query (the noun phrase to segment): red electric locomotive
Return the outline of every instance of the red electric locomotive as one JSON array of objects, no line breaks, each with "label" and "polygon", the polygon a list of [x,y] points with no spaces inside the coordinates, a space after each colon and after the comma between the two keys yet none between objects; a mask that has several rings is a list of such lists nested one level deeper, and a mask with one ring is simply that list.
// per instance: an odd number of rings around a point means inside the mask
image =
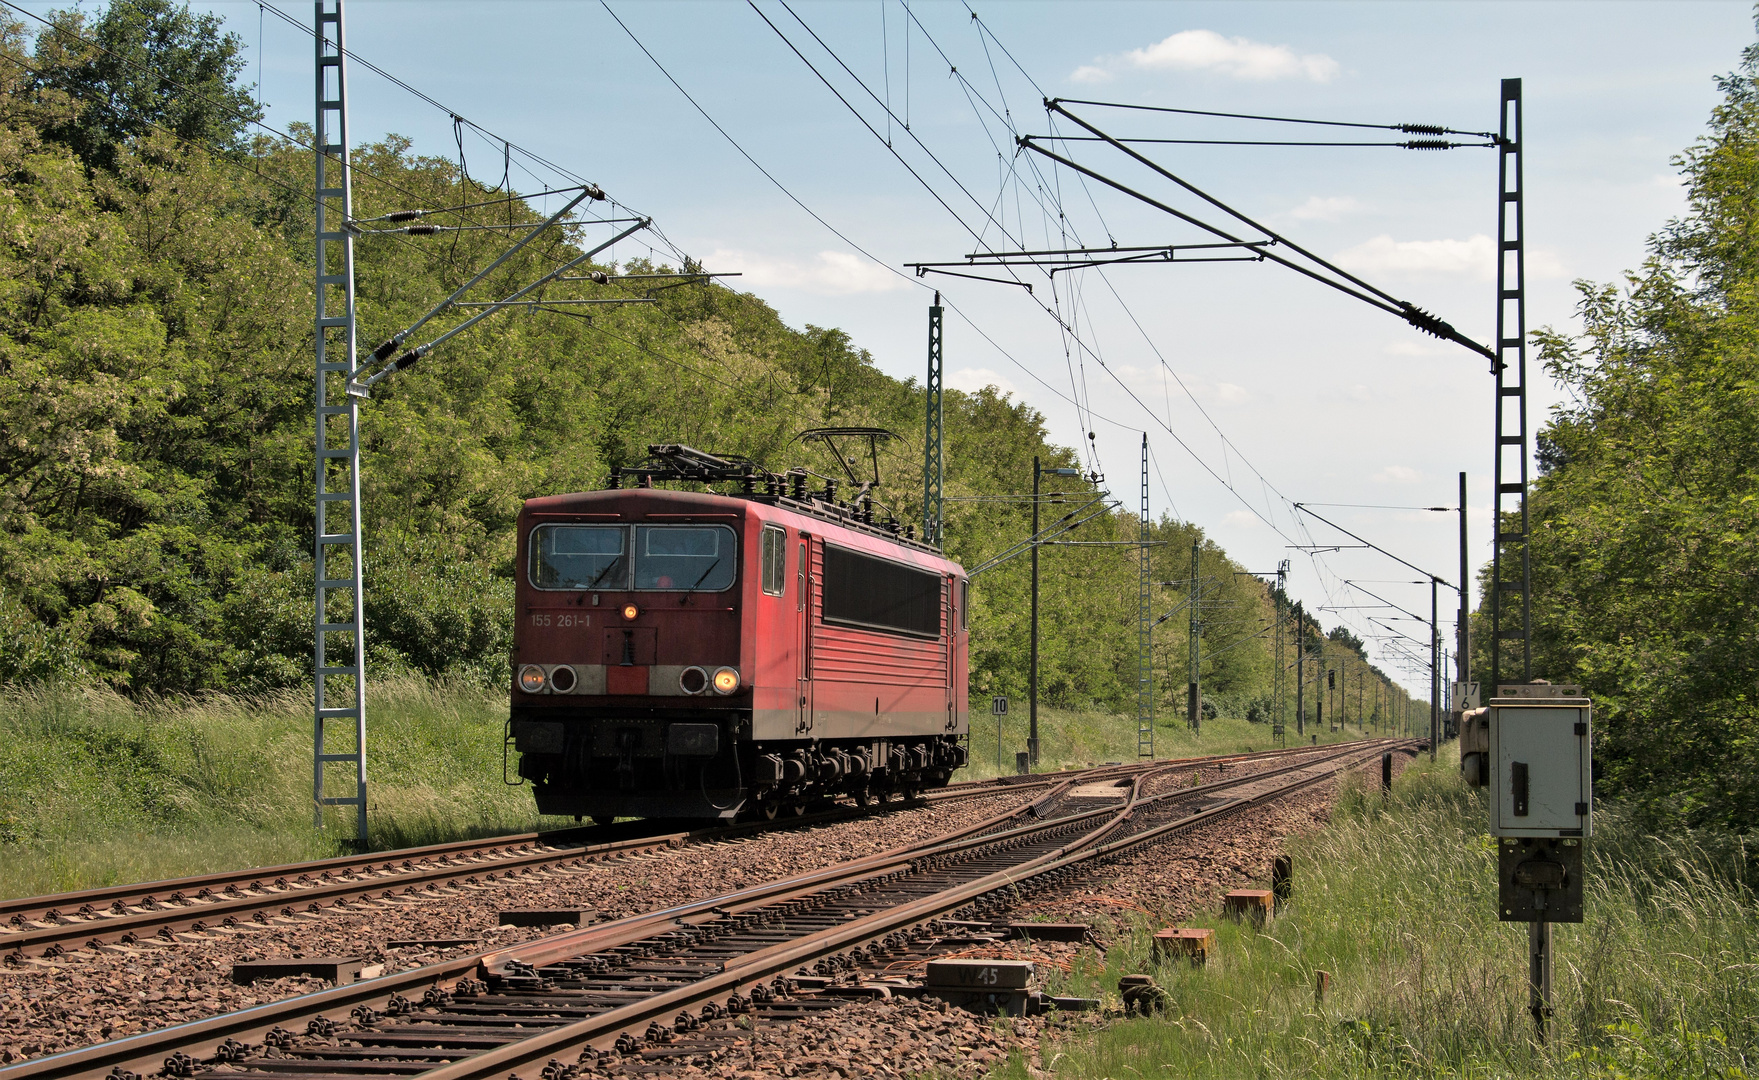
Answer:
[{"label": "red electric locomotive", "polygon": [[[576,816],[723,819],[796,813],[840,794],[864,803],[943,785],[966,758],[968,582],[961,567],[889,522],[876,523],[867,484],[848,502],[837,500],[835,480],[809,491],[806,471],[779,474],[678,446],[653,446],[646,465],[614,471],[610,490],[529,500],[519,516],[515,640],[510,736],[541,813]],[[732,485],[735,496],[659,489],[655,480]]]}]

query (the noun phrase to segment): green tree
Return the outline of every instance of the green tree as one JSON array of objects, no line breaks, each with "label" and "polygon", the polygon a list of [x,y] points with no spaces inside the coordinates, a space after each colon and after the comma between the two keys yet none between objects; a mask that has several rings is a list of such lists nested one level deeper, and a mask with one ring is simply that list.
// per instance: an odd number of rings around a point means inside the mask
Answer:
[{"label": "green tree", "polygon": [[244,67],[243,44],[236,34],[222,34],[223,19],[212,13],[197,14],[171,0],[115,0],[95,18],[77,10],[52,11],[48,17],[52,27],[39,34],[33,63],[42,73],[37,88],[61,92],[80,104],[79,111],[44,131],[48,138],[66,144],[88,166],[112,168],[120,147],[155,130],[232,151],[243,150],[246,123],[262,117],[248,89],[236,82]]}]

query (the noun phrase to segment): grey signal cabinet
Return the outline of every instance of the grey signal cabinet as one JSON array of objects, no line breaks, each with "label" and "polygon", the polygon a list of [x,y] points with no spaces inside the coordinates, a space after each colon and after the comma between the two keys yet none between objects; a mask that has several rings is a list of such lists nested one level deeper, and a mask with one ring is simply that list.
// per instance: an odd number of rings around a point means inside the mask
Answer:
[{"label": "grey signal cabinet", "polygon": [[1576,687],[1540,684],[1501,687],[1488,709],[1488,785],[1490,789],[1490,833],[1503,838],[1588,838],[1592,832],[1591,704]]}]

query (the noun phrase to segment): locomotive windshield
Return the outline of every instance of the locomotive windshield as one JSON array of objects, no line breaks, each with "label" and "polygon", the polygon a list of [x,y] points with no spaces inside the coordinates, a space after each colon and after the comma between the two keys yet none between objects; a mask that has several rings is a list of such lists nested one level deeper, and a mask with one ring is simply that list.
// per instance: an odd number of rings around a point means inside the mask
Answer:
[{"label": "locomotive windshield", "polygon": [[730,586],[735,576],[734,537],[731,530],[720,526],[693,527],[685,526],[636,526],[635,589],[642,590],[720,591]]},{"label": "locomotive windshield", "polygon": [[530,578],[534,586],[546,589],[622,589],[627,587],[626,529],[621,527],[542,525],[533,530],[530,545],[531,559]]},{"label": "locomotive windshield", "polygon": [[631,528],[622,526],[539,525],[531,531],[529,580],[537,589],[586,590],[721,591],[731,586],[736,575],[735,540],[732,530],[722,526],[634,526],[633,560],[630,556]]}]

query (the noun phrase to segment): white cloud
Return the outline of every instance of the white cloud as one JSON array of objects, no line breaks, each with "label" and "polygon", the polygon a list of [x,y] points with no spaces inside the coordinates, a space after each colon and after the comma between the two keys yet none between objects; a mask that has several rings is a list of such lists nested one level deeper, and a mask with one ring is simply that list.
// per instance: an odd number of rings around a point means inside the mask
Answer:
[{"label": "white cloud", "polygon": [[744,276],[734,287],[773,287],[794,289],[822,295],[848,295],[894,291],[910,287],[907,280],[853,253],[836,251],[820,251],[810,263],[734,250],[718,249],[705,259],[705,265],[739,272]]},{"label": "white cloud", "polygon": [[1495,272],[1494,243],[1488,235],[1478,234],[1464,240],[1396,241],[1388,235],[1383,234],[1337,254],[1333,261],[1349,270],[1366,274],[1445,275],[1469,275],[1481,280],[1492,280]]},{"label": "white cloud", "polygon": [[1345,196],[1324,197],[1320,196],[1311,196],[1302,204],[1289,212],[1289,216],[1297,220],[1312,221],[1335,221],[1348,214],[1354,213],[1361,209],[1361,205],[1356,199]]},{"label": "white cloud", "polygon": [[1423,481],[1423,475],[1418,471],[1407,466],[1397,465],[1390,465],[1383,468],[1374,478],[1376,482],[1405,484],[1416,483]]},{"label": "white cloud", "polygon": [[1262,524],[1257,515],[1245,510],[1235,510],[1224,515],[1223,521],[1225,525],[1237,528],[1255,528]]},{"label": "white cloud", "polygon": [[[1339,265],[1358,273],[1421,276],[1466,276],[1481,281],[1495,280],[1495,243],[1487,234],[1476,234],[1466,239],[1396,241],[1390,235],[1382,234],[1337,254],[1332,259]],[[1529,246],[1525,254],[1525,271],[1529,279],[1567,279],[1570,274],[1554,249]]]},{"label": "white cloud", "polygon": [[1220,401],[1231,404],[1247,401],[1250,396],[1249,391],[1245,388],[1236,384],[1222,382],[1215,385],[1216,396]]},{"label": "white cloud", "polygon": [[1539,278],[1555,280],[1566,279],[1571,276],[1554,250],[1529,246],[1526,251],[1525,268],[1527,275],[1531,278]]},{"label": "white cloud", "polygon": [[1228,38],[1206,28],[1177,32],[1156,43],[1115,56],[1099,58],[1094,65],[1080,66],[1070,77],[1072,81],[1087,83],[1109,81],[1119,68],[1153,71],[1164,70],[1208,71],[1248,81],[1266,81],[1293,78],[1326,83],[1341,70],[1337,61],[1323,54],[1299,54],[1287,46],[1266,44],[1239,37]]},{"label": "white cloud", "polygon": [[985,368],[963,368],[946,375],[944,381],[947,387],[969,393],[975,393],[987,387],[993,387],[1002,394],[1017,394],[1016,387],[1007,379],[995,371]]}]

